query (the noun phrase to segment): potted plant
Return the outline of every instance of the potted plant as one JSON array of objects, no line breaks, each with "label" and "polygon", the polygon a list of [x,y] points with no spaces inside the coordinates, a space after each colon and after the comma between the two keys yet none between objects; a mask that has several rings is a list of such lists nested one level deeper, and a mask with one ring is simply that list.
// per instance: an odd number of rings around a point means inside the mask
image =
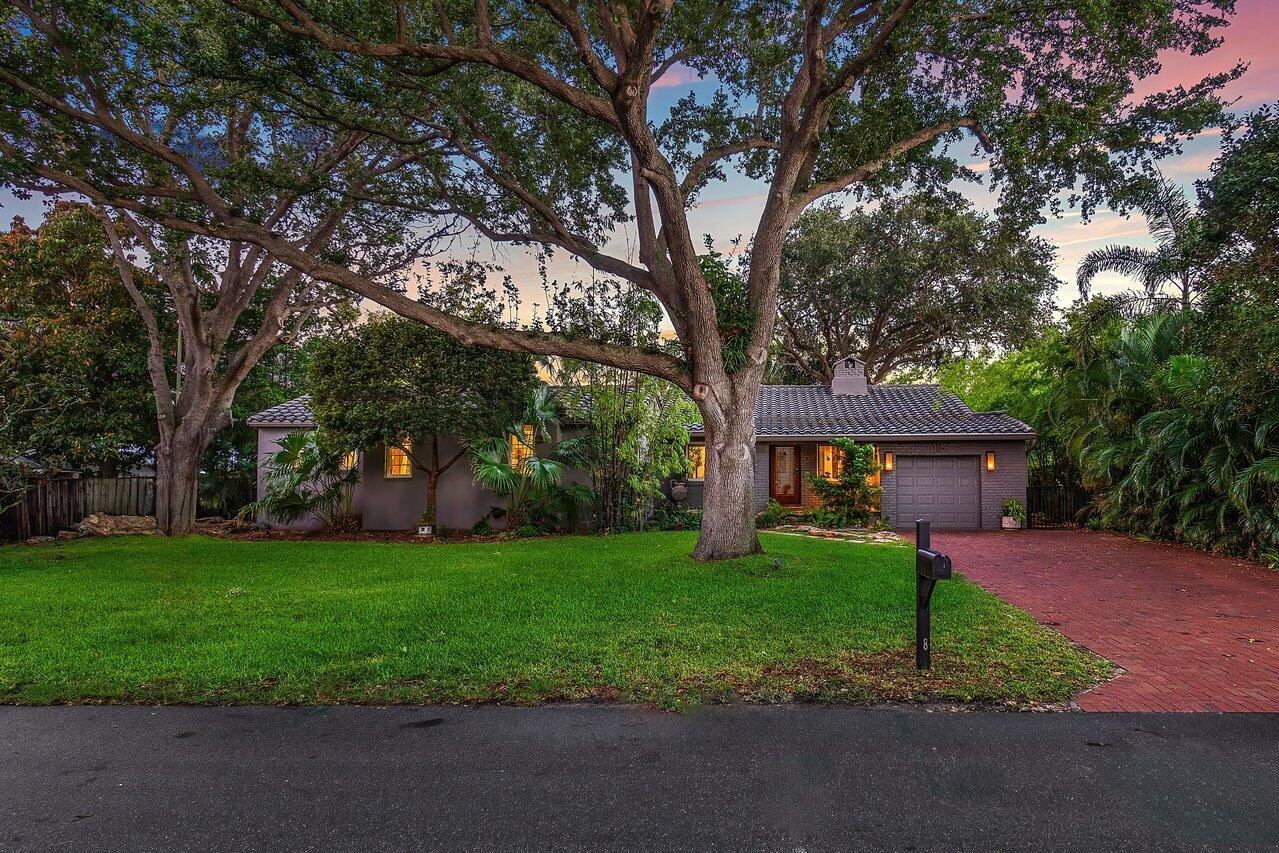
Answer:
[{"label": "potted plant", "polygon": [[1021,529],[1024,525],[1026,518],[1026,513],[1025,508],[1021,502],[1013,498],[1009,498],[1002,502],[1002,529]]}]

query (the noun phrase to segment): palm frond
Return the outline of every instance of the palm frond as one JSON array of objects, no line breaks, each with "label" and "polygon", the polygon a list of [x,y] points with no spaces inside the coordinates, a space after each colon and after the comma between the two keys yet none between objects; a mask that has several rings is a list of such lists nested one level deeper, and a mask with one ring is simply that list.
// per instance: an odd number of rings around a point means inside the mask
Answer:
[{"label": "palm frond", "polygon": [[1127,276],[1143,277],[1147,269],[1154,261],[1154,253],[1137,247],[1113,244],[1088,253],[1082,260],[1077,272],[1077,285],[1082,296],[1089,297],[1092,280],[1101,272],[1112,272]]}]

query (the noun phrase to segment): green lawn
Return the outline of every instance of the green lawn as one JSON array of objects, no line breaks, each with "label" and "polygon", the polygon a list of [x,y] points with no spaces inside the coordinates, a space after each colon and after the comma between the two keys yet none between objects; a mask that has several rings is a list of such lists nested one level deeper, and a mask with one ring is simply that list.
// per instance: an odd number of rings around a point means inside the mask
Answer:
[{"label": "green lawn", "polygon": [[653,534],[440,545],[140,537],[92,539],[48,546],[0,548],[0,702],[361,703],[613,699],[682,707],[720,698],[845,701],[957,699],[1023,703],[1062,699],[1107,675],[1108,665],[980,588],[960,579],[941,583],[934,599],[934,670],[922,678],[913,669],[913,551],[897,546],[852,544],[765,534],[766,556],[708,566],[689,560],[694,534]]}]

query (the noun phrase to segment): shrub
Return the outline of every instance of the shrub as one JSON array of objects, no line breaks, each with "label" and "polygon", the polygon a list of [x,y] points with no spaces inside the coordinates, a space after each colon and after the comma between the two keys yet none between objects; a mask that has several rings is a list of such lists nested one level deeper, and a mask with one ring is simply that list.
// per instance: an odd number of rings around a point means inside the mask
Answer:
[{"label": "shrub", "polygon": [[667,531],[695,530],[700,528],[701,520],[701,511],[693,509],[675,509],[667,505],[659,505],[655,510],[648,524],[648,529]]},{"label": "shrub", "polygon": [[345,465],[347,452],[328,441],[320,429],[292,431],[279,441],[279,450],[268,459],[266,470],[264,497],[245,506],[240,512],[240,518],[248,518],[260,512],[282,523],[293,523],[314,514],[326,529],[349,530],[359,527],[352,508],[353,492],[359,477],[358,469]]},{"label": "shrub", "polygon": [[774,527],[786,520],[789,515],[788,511],[784,508],[775,500],[770,500],[764,510],[757,514],[756,519],[756,527],[761,528]]},{"label": "shrub", "polygon": [[831,480],[815,475],[810,477],[811,484],[822,505],[812,513],[813,522],[819,526],[838,527],[868,526],[879,518],[882,489],[870,479],[879,471],[872,445],[855,443],[852,439],[835,439],[830,442],[842,452],[842,464],[835,479]]}]

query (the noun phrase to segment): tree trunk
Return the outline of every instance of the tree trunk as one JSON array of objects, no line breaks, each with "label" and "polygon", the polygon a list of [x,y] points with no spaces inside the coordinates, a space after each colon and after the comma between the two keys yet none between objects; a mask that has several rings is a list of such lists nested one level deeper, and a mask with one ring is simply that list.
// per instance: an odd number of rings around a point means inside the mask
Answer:
[{"label": "tree trunk", "polygon": [[431,470],[427,472],[427,500],[426,507],[423,517],[423,522],[435,526],[437,517],[437,498],[438,484],[440,473],[438,470]]},{"label": "tree trunk", "polygon": [[165,535],[181,535],[191,533],[194,529],[196,513],[198,468],[203,448],[198,440],[188,439],[178,440],[174,437],[167,440],[162,439],[156,450],[155,509],[157,530]]},{"label": "tree trunk", "polygon": [[[692,557],[701,561],[729,559],[762,552],[755,528],[754,496],[754,447],[755,441],[754,408],[758,382],[738,382],[734,402],[723,408],[709,401],[700,401],[706,433],[706,452],[701,529]],[[729,382],[720,388],[727,390]]]}]

